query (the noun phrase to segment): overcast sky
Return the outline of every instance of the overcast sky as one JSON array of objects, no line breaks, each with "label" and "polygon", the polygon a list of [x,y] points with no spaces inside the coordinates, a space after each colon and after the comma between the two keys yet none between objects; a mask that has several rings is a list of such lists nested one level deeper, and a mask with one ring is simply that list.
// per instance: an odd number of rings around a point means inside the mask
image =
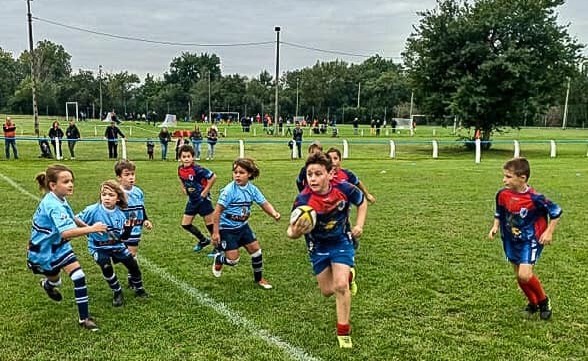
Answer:
[{"label": "overcast sky", "polygon": [[[167,70],[172,59],[185,51],[193,53],[214,53],[220,57],[223,75],[237,73],[254,77],[265,69],[273,75],[275,71],[275,26],[281,26],[281,41],[313,48],[367,56],[378,54],[398,62],[413,25],[419,23],[416,12],[434,7],[435,0],[406,1],[386,0],[315,0],[273,1],[263,0],[251,1],[241,0],[209,1],[195,0],[116,0],[87,1],[83,0],[35,0],[31,3],[33,16],[42,19],[33,21],[34,42],[46,39],[63,46],[72,57],[71,62],[73,70],[82,69],[96,71],[101,63],[105,72],[131,71],[143,77],[147,72],[159,77]],[[28,49],[28,42],[25,0],[0,0],[0,47],[17,57],[23,50]],[[328,61],[342,59],[348,62],[361,63],[366,57],[335,54],[303,49],[283,43],[280,49],[280,72],[312,66],[319,60]],[[560,10],[560,23],[570,23],[569,33],[583,43],[588,43],[588,0],[569,0]],[[51,24],[44,20],[98,32],[157,41],[198,44],[229,44],[259,42],[269,42],[264,45],[228,47],[172,46],[110,38]]]}]

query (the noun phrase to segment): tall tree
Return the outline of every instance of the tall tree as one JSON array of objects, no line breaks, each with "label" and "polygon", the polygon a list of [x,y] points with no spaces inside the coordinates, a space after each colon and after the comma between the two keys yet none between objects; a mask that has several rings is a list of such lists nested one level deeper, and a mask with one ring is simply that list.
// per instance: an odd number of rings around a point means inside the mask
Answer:
[{"label": "tall tree", "polygon": [[10,99],[14,94],[19,84],[25,77],[26,68],[14,59],[11,53],[7,52],[0,48],[0,109],[4,109],[8,104]]},{"label": "tall tree", "polygon": [[489,139],[492,131],[503,126],[519,126],[525,115],[534,115],[553,103],[565,85],[565,78],[572,73],[582,47],[567,34],[567,27],[557,24],[556,7],[562,5],[564,0],[482,0],[476,1],[438,0],[436,8],[418,14],[423,17],[409,38],[404,55],[405,63],[422,110],[439,118],[449,114],[460,116],[465,126],[480,129],[485,140]]}]

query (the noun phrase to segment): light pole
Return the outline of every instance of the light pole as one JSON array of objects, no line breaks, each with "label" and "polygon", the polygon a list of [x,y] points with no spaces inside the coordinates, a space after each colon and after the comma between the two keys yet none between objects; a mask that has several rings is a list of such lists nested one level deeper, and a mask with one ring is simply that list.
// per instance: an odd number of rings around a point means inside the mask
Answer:
[{"label": "light pole", "polygon": [[208,119],[212,124],[211,113],[211,78],[210,69],[208,72]]},{"label": "light pole", "polygon": [[[274,124],[277,124],[279,117],[279,108],[278,104],[279,104],[278,100],[279,92],[279,60],[280,38],[280,30],[281,30],[280,26],[275,26],[274,31],[275,29],[276,35],[276,56],[275,79],[275,107],[274,120]],[[273,133],[277,136],[278,132],[277,131]]]},{"label": "light pole", "polygon": [[296,117],[298,117],[299,103],[299,78],[297,78],[296,83],[297,87],[296,88],[296,109],[295,113]]},{"label": "light pole", "polygon": [[103,108],[102,88],[102,65],[99,65],[99,119],[102,120]]},{"label": "light pole", "polygon": [[361,86],[361,82],[358,82],[358,86],[357,101],[357,107],[359,110],[360,106],[360,98]]},{"label": "light pole", "polygon": [[37,100],[36,89],[36,80],[35,67],[34,63],[35,58],[33,46],[32,16],[30,8],[30,1],[32,0],[27,0],[27,11],[29,39],[30,62],[31,68],[31,76],[32,98],[33,106],[34,128],[35,134],[38,138],[39,134],[38,106]]},{"label": "light pole", "polygon": [[562,129],[564,130],[566,129],[567,117],[568,109],[568,105],[570,89],[571,81],[570,77],[568,77],[567,80],[567,87],[565,101],[564,111],[562,123]]}]

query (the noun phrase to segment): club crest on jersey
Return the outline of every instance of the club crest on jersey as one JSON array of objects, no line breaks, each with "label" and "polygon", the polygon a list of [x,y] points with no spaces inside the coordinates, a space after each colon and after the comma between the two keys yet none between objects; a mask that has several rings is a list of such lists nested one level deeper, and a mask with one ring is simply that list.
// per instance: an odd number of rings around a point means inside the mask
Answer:
[{"label": "club crest on jersey", "polygon": [[523,207],[523,208],[520,209],[519,214],[521,218],[525,218],[528,214],[528,209]]},{"label": "club crest on jersey", "polygon": [[61,213],[60,215],[60,219],[63,220],[67,219],[69,216],[65,213]]},{"label": "club crest on jersey", "polygon": [[337,208],[339,211],[343,211],[344,210],[346,206],[346,202],[342,200],[343,201],[341,201],[337,204]]}]

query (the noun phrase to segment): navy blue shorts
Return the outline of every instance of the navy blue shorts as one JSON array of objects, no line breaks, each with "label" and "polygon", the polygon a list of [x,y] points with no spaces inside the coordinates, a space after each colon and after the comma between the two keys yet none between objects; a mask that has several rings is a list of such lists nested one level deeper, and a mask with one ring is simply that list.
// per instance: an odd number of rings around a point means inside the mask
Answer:
[{"label": "navy blue shorts", "polygon": [[521,241],[517,242],[513,241],[503,241],[503,246],[506,257],[508,261],[512,263],[517,265],[524,264],[530,264],[534,265],[538,260],[542,252],[544,246],[539,243],[535,240],[529,242]]},{"label": "navy blue shorts", "polygon": [[72,250],[63,255],[58,259],[50,263],[51,269],[47,270],[43,268],[40,264],[32,262],[29,260],[27,260],[27,267],[35,274],[41,274],[47,276],[57,276],[62,268],[77,261],[77,257]]},{"label": "navy blue shorts", "polygon": [[348,265],[350,267],[354,267],[354,262],[355,250],[352,241],[346,236],[342,236],[341,240],[333,244],[326,245],[322,245],[313,248],[309,254],[313,269],[313,273],[317,275],[324,271],[328,267],[330,267],[332,263],[336,263]]},{"label": "navy blue shorts", "polygon": [[211,201],[208,199],[201,199],[194,203],[190,198],[186,205],[184,213],[185,215],[192,216],[199,215],[203,217],[211,214],[215,211]]},{"label": "navy blue shorts", "polygon": [[222,250],[235,250],[242,246],[244,246],[253,242],[256,241],[256,236],[248,224],[247,224],[237,229],[233,229],[229,230],[226,229],[222,229],[218,232],[220,233],[221,245]]},{"label": "navy blue shorts", "polygon": [[124,263],[125,260],[133,259],[133,257],[129,250],[125,246],[125,248],[112,249],[108,249],[92,250],[90,252],[93,258],[98,265],[105,265],[110,264],[111,259],[113,263]]}]

